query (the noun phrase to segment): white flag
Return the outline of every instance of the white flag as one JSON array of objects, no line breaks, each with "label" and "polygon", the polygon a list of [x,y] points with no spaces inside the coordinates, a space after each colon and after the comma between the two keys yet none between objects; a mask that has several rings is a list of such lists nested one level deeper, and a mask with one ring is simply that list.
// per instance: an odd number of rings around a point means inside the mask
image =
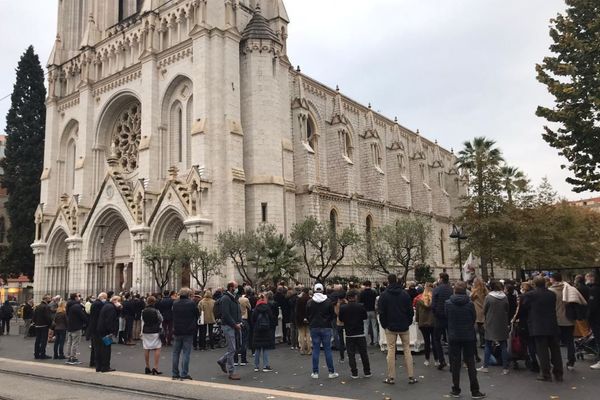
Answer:
[{"label": "white flag", "polygon": [[475,278],[476,275],[475,270],[475,265],[474,259],[472,253],[470,253],[469,256],[466,261],[462,268],[463,268],[463,280],[465,281],[469,281]]}]

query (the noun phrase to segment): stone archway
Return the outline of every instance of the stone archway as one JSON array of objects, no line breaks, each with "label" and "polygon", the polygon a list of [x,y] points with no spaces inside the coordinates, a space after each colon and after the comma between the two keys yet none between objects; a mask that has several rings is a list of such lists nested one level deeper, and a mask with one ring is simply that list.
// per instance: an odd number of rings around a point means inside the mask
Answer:
[{"label": "stone archway", "polygon": [[[169,208],[164,212],[157,219],[154,225],[153,243],[161,244],[173,241],[186,240],[190,239],[184,224],[181,214],[173,208]],[[191,276],[189,266],[183,266],[180,271],[176,271],[172,278],[171,288],[176,289],[183,287],[191,287]]]},{"label": "stone archway", "polygon": [[91,289],[92,293],[98,293],[104,291],[113,291],[117,293],[131,288],[133,276],[132,272],[133,266],[132,239],[127,224],[119,211],[113,208],[108,208],[97,218],[92,230],[88,244],[88,260],[86,264],[87,272],[87,287]]},{"label": "stone archway", "polygon": [[58,295],[65,297],[68,291],[69,271],[68,247],[66,241],[68,237],[67,233],[62,228],[58,228],[53,234],[49,242],[48,253],[48,260],[45,267],[47,287],[47,292],[53,296]]}]

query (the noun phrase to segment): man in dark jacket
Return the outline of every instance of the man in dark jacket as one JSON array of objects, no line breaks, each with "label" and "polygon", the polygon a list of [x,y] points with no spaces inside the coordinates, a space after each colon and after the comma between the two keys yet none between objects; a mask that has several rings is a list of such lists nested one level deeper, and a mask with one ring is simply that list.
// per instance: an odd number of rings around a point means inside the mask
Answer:
[{"label": "man in dark jacket", "polygon": [[34,304],[33,299],[29,299],[23,306],[22,317],[24,321],[24,337],[26,338],[30,336],[29,331],[30,331],[31,323],[33,316],[33,306]]},{"label": "man in dark jacket", "polygon": [[314,380],[319,378],[319,368],[320,348],[322,343],[324,351],[330,379],[337,378],[339,374],[335,372],[331,347],[332,331],[332,323],[336,318],[333,302],[323,293],[324,289],[322,284],[318,283],[314,286],[314,293],[312,299],[307,302],[307,317],[309,324],[312,343],[312,372],[311,376]]},{"label": "man in dark jacket", "polygon": [[[179,292],[179,300],[175,301],[172,308],[173,321],[174,343],[172,357],[172,380],[193,380],[189,374],[189,368],[190,356],[192,348],[193,337],[197,329],[197,323],[199,316],[199,311],[194,301],[190,299],[192,292],[189,288],[182,288]],[[180,357],[183,352],[183,357],[180,374],[179,364]]]},{"label": "man in dark jacket", "polygon": [[143,302],[139,293],[137,293],[133,296],[132,301],[134,310],[133,333],[133,340],[140,340],[141,328],[141,316],[145,306],[144,302]]},{"label": "man in dark jacket", "polygon": [[77,358],[77,357],[83,329],[87,322],[88,318],[83,306],[80,301],[80,297],[75,293],[71,293],[67,308],[67,353],[68,359],[66,363],[72,365],[82,364]]},{"label": "man in dark jacket", "polygon": [[445,302],[450,298],[453,293],[452,288],[449,283],[449,275],[443,272],[439,274],[438,286],[433,290],[432,301],[432,308],[435,319],[433,345],[435,353],[439,358],[439,362],[438,369],[441,370],[447,365],[445,361],[443,347],[442,349],[441,339],[444,332],[447,328],[447,321],[445,311]]},{"label": "man in dark jacket", "polygon": [[369,335],[369,326],[372,333],[370,344],[373,345],[379,345],[379,329],[377,320],[377,316],[375,310],[375,305],[377,297],[376,291],[372,289],[372,283],[369,281],[364,281],[364,288],[360,294],[359,298],[359,302],[363,304],[366,310],[367,314],[367,319],[364,323],[364,327],[365,335]]},{"label": "man in dark jacket", "polygon": [[540,375],[537,379],[543,381],[552,381],[550,366],[550,362],[552,365],[552,374],[557,382],[563,381],[563,370],[559,336],[560,336],[560,330],[558,324],[556,310],[556,294],[546,288],[546,281],[544,277],[539,276],[534,279],[535,289],[528,292],[523,295],[522,306],[527,309],[529,334],[534,339],[536,346],[537,354],[540,366]]},{"label": "man in dark jacket", "polygon": [[[598,274],[593,274],[590,277],[589,282],[587,316],[588,321],[595,338],[600,338],[600,282]],[[595,339],[597,350],[596,363],[589,367],[595,370],[600,370],[600,339]]]},{"label": "man in dark jacket", "polygon": [[453,385],[450,395],[453,397],[460,397],[460,372],[462,365],[461,354],[467,367],[470,383],[470,387],[473,399],[483,399],[486,395],[480,391],[475,364],[476,334],[475,332],[476,314],[475,308],[466,292],[466,283],[461,281],[455,284],[454,293],[445,303],[445,314],[448,324],[449,356]]},{"label": "man in dark jacket", "polygon": [[36,332],[36,338],[34,346],[34,359],[49,359],[52,358],[46,355],[46,347],[48,339],[48,334],[49,328],[52,323],[52,319],[51,312],[48,306],[51,299],[51,295],[44,295],[43,299],[39,305],[34,309],[33,320]]},{"label": "man in dark jacket", "polygon": [[164,334],[163,345],[169,346],[172,344],[173,332],[173,320],[172,309],[174,300],[173,299],[177,293],[175,292],[164,291],[163,297],[158,304],[157,308],[160,312],[163,317],[163,322],[162,322]]},{"label": "man in dark jacket", "polygon": [[119,327],[118,312],[122,306],[120,302],[121,298],[118,296],[113,296],[109,302],[107,302],[103,305],[98,318],[96,329],[97,335],[101,338],[99,346],[96,350],[99,355],[98,362],[96,365],[96,372],[111,372],[116,370],[110,366],[111,357],[112,337],[113,337],[118,335]]},{"label": "man in dark jacket", "polygon": [[133,341],[133,326],[135,314],[135,304],[132,300],[129,292],[125,292],[124,297],[125,299],[123,303],[122,312],[122,316],[125,321],[125,330],[124,341],[126,345],[136,345]]},{"label": "man in dark jacket", "polygon": [[226,338],[227,346],[227,351],[217,362],[223,372],[228,374],[230,380],[238,380],[241,378],[235,373],[234,358],[236,350],[236,331],[241,331],[242,326],[241,311],[238,299],[234,295],[238,286],[237,282],[233,281],[228,283],[227,289],[215,305],[218,309],[221,315],[222,326],[223,332]]},{"label": "man in dark jacket", "polygon": [[356,363],[356,353],[359,352],[363,366],[363,370],[365,377],[371,377],[370,364],[367,351],[367,347],[365,327],[364,323],[367,318],[367,312],[363,304],[357,302],[358,292],[355,290],[350,290],[347,294],[346,298],[348,303],[340,306],[338,319],[345,324],[344,325],[346,336],[346,345],[352,378],[358,378],[358,371]]},{"label": "man in dark jacket", "polygon": [[395,384],[396,366],[396,345],[397,337],[400,336],[403,348],[403,354],[410,384],[415,384],[417,381],[414,376],[414,368],[410,345],[410,341],[409,328],[413,321],[414,313],[411,299],[407,292],[399,285],[395,274],[388,275],[388,287],[384,293],[379,297],[378,307],[381,325],[385,332],[387,347],[387,377],[383,383]]},{"label": "man in dark jacket", "polygon": [[100,372],[99,365],[99,359],[100,355],[99,350],[102,345],[102,339],[97,330],[98,319],[102,308],[107,299],[107,293],[101,292],[92,304],[90,308],[90,313],[88,325],[86,331],[86,338],[91,340],[91,347],[89,367],[92,368],[96,367],[96,372]]}]

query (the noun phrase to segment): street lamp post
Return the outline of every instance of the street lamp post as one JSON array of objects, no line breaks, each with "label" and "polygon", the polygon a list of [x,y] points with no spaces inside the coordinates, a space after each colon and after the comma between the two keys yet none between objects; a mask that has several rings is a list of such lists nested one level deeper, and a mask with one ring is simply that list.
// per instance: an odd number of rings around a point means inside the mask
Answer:
[{"label": "street lamp post", "polygon": [[463,240],[465,240],[469,238],[464,234],[463,229],[462,227],[457,226],[453,224],[452,229],[452,231],[450,235],[450,238],[455,239],[457,240],[458,254],[459,258],[459,262],[460,280],[463,281],[462,261],[461,242]]}]

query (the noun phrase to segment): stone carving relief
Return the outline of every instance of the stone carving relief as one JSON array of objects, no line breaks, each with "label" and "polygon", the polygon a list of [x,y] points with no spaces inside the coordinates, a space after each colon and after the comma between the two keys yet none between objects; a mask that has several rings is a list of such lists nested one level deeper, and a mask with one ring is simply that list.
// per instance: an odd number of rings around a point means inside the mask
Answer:
[{"label": "stone carving relief", "polygon": [[136,102],[127,107],[118,117],[112,136],[111,147],[111,157],[117,160],[119,165],[125,173],[129,173],[134,172],[138,166],[138,151],[141,138],[141,105]]}]

